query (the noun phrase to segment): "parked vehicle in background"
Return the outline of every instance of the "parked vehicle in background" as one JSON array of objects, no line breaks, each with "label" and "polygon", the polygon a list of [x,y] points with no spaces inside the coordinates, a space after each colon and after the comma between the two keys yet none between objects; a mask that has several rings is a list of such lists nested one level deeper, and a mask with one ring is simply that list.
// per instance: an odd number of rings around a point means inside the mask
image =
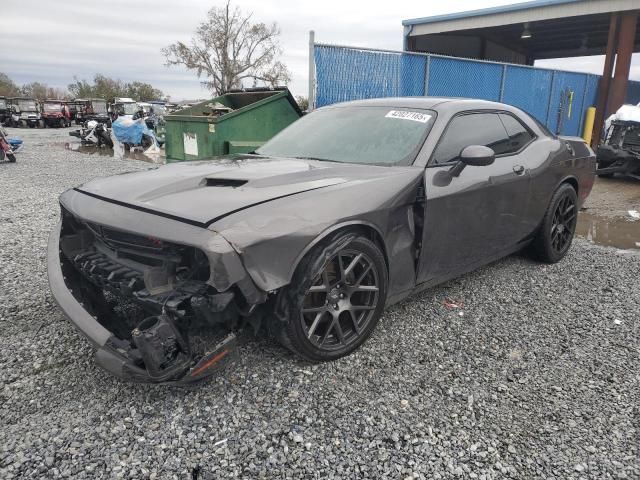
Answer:
[{"label": "parked vehicle in background", "polygon": [[38,106],[38,102],[34,99],[29,97],[14,97],[9,99],[10,109],[10,118],[7,126],[16,127],[28,127],[33,128],[40,127],[44,127],[44,123],[41,118],[40,110]]},{"label": "parked vehicle in background", "polygon": [[69,100],[71,101],[65,101],[63,102],[64,104],[67,108],[69,112],[69,116],[71,121],[75,122],[76,120],[77,114],[79,109],[83,104],[78,102],[74,100]]},{"label": "parked vehicle in background", "polygon": [[605,134],[603,143],[599,145],[597,152],[598,169],[597,174],[602,177],[611,177],[617,173],[632,177],[640,180],[640,106],[628,105],[623,105],[617,112],[607,119],[605,126]]},{"label": "parked vehicle in background", "polygon": [[4,96],[0,96],[0,126],[5,124],[5,123],[9,117],[9,109],[7,100]]},{"label": "parked vehicle in background", "polygon": [[107,102],[101,98],[91,98],[89,99],[76,99],[79,105],[78,111],[76,117],[76,124],[82,124],[92,120],[99,122],[105,123],[110,127],[111,121],[107,108]]},{"label": "parked vehicle in background", "polygon": [[0,127],[0,161],[7,160],[12,163],[16,162],[16,158],[11,145],[7,137],[6,133],[2,127]]},{"label": "parked vehicle in background", "polygon": [[385,307],[427,288],[528,247],[539,261],[558,263],[570,249],[579,211],[594,184],[595,154],[582,139],[557,137],[524,112],[509,105],[479,100],[418,97],[358,101],[317,109],[286,128],[254,152],[206,161],[167,164],[155,169],[96,179],[65,192],[60,196],[61,218],[50,237],[48,251],[49,280],[53,296],[74,325],[94,344],[97,363],[113,374],[133,381],[189,383],[211,375],[233,355],[236,331],[247,328],[268,333],[305,360],[330,361],[352,353],[371,336]]},{"label": "parked vehicle in background", "polygon": [[67,127],[71,125],[71,122],[69,117],[65,115],[65,106],[62,100],[45,100],[42,104],[42,111],[41,116],[45,126],[48,127]]},{"label": "parked vehicle in background", "polygon": [[136,113],[138,109],[138,105],[136,101],[130,98],[124,97],[116,97],[111,107],[111,117],[112,121],[113,121],[122,116],[132,116]]}]

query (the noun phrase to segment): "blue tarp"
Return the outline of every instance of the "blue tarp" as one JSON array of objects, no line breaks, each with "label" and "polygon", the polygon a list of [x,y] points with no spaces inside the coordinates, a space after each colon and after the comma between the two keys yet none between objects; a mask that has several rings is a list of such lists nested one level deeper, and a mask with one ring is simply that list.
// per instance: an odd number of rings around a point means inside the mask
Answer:
[{"label": "blue tarp", "polygon": [[121,117],[112,123],[112,130],[114,135],[119,142],[135,145],[140,145],[141,143],[143,134],[148,135],[155,139],[155,136],[152,130],[149,130],[145,123],[144,119],[131,120],[131,118]]}]

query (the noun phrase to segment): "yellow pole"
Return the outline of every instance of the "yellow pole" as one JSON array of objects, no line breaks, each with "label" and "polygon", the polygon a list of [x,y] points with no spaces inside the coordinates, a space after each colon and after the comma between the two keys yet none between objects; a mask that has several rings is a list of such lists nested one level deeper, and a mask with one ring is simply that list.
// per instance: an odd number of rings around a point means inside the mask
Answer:
[{"label": "yellow pole", "polygon": [[593,132],[594,124],[596,109],[595,107],[589,107],[586,113],[584,127],[582,136],[586,143],[589,145],[591,142]]}]

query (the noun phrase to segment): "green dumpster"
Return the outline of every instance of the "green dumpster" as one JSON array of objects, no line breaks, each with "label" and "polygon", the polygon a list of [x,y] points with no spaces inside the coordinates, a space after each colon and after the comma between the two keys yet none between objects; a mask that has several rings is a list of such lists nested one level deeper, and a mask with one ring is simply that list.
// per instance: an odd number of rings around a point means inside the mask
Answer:
[{"label": "green dumpster", "polygon": [[256,149],[283,129],[302,116],[302,112],[287,88],[272,89],[255,88],[244,90],[230,91],[220,96],[166,116],[165,150],[167,162],[203,159],[234,153],[247,153]]}]

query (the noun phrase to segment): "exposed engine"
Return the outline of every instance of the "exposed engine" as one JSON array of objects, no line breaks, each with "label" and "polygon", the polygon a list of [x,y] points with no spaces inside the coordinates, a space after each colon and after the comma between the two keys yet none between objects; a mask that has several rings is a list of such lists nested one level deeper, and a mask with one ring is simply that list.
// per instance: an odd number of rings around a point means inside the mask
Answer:
[{"label": "exposed engine", "polygon": [[[238,327],[242,305],[241,295],[231,291],[219,293],[207,283],[210,275],[209,263],[206,255],[197,248],[165,242],[155,238],[137,235],[78,219],[62,208],[62,230],[60,240],[61,262],[67,286],[90,313],[106,328],[114,333],[113,346],[126,354],[155,381],[165,381],[180,377],[189,369],[198,376],[205,375],[204,365],[222,351],[219,345],[211,349],[225,334]],[[236,340],[232,334],[223,340],[224,351],[231,352],[230,343]]]}]

